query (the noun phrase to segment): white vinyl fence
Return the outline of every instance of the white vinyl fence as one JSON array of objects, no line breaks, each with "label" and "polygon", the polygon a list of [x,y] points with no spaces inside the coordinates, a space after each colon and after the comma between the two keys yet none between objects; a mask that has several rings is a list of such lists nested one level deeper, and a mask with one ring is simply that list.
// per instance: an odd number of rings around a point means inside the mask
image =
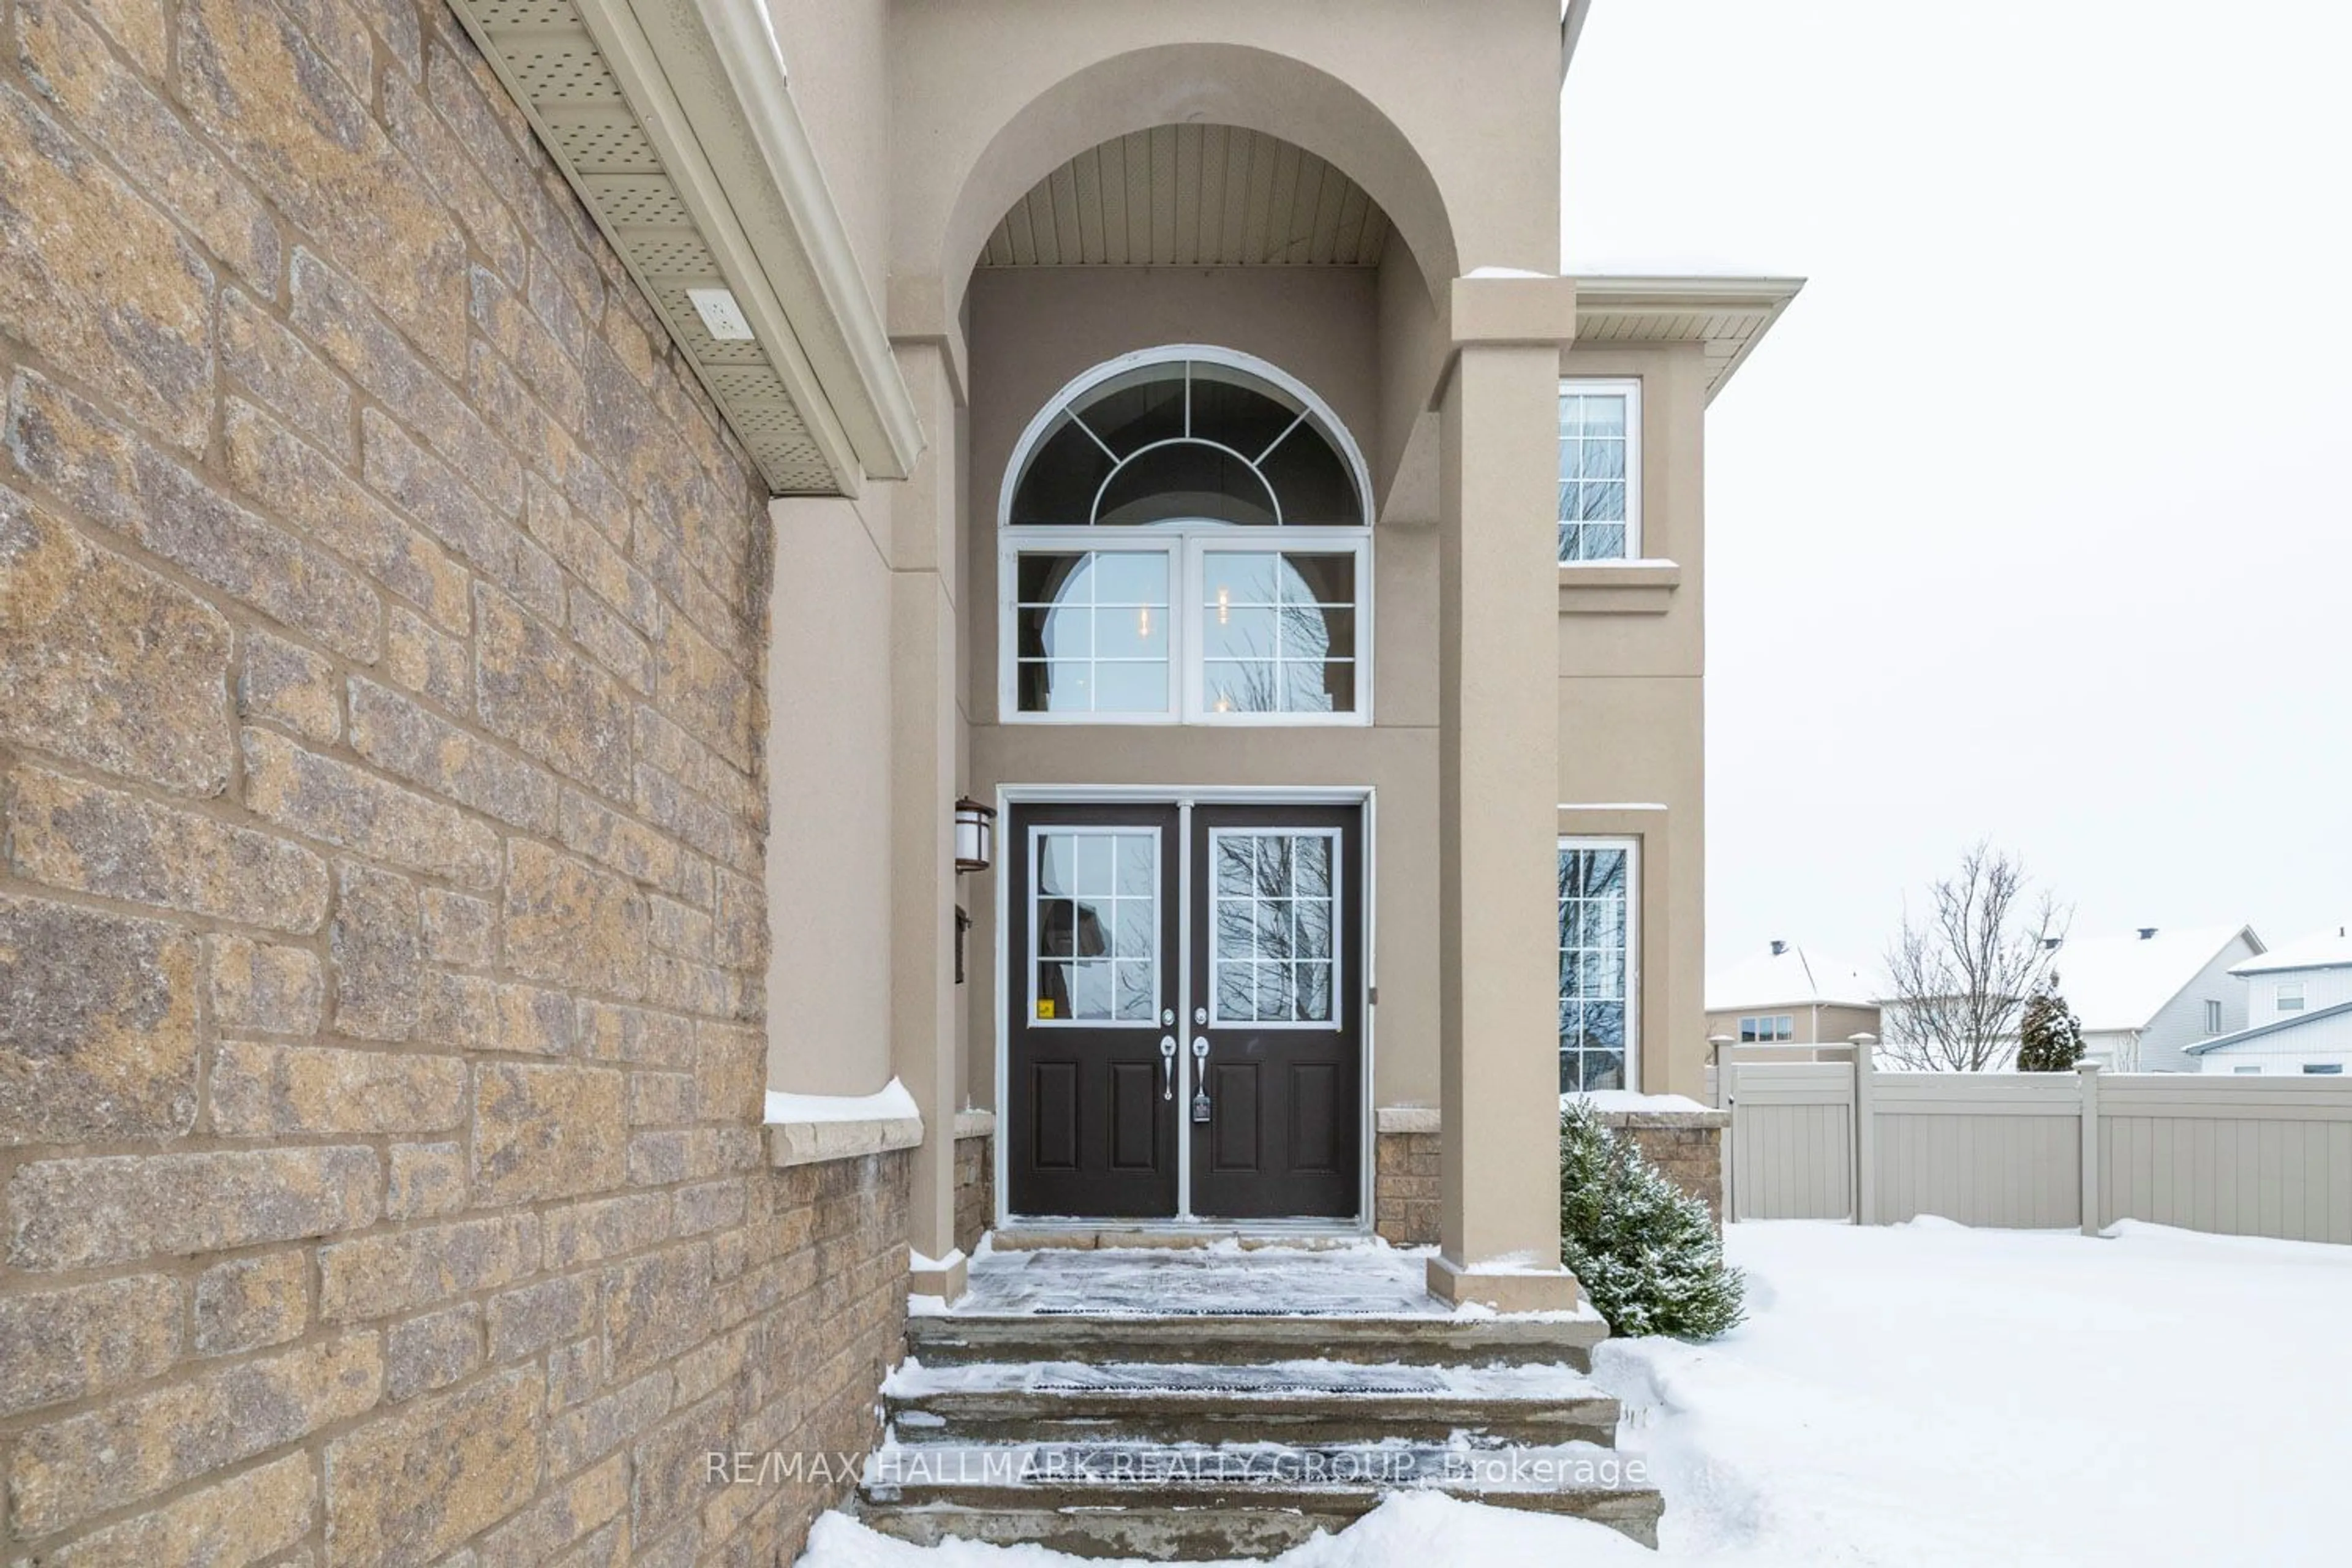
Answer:
[{"label": "white vinyl fence", "polygon": [[2070,1073],[1933,1073],[1878,1070],[1866,1040],[1849,1047],[1720,1047],[1708,1088],[1733,1115],[1726,1154],[1727,1212],[1731,1219],[1827,1218],[1885,1225],[1931,1213],[1974,1226],[2097,1229],[2126,1217],[2210,1232],[2352,1244],[2352,1083],[2268,1077],[2104,1073],[2092,1065]]}]

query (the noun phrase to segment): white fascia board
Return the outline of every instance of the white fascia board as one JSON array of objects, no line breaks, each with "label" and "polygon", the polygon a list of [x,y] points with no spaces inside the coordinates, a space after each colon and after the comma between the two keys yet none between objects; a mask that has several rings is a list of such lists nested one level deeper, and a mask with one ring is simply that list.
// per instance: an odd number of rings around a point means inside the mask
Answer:
[{"label": "white fascia board", "polygon": [[697,227],[846,493],[855,493],[859,475],[890,480],[907,477],[925,444],[912,398],[898,371],[878,312],[858,273],[841,217],[824,184],[787,88],[782,53],[759,8],[738,0],[576,0],[577,7],[679,192]]}]

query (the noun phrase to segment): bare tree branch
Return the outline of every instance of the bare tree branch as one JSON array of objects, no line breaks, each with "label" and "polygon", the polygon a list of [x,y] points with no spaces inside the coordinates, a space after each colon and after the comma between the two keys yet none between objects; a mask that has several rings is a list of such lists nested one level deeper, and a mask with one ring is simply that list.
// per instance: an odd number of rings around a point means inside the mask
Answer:
[{"label": "bare tree branch", "polygon": [[2042,981],[2072,915],[2045,891],[2032,896],[2023,862],[1981,840],[1964,853],[1959,872],[1931,886],[1929,911],[1915,924],[1907,905],[1899,935],[1885,957],[1891,984],[1885,1026],[1887,1053],[1904,1066],[1931,1070],[1983,1071],[2005,1067],[2016,1053],[2024,1005]]}]

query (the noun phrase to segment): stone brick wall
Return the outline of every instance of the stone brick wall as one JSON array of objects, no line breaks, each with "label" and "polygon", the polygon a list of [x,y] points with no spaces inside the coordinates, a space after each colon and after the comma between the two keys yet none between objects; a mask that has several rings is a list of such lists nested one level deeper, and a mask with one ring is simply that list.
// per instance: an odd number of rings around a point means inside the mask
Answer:
[{"label": "stone brick wall", "polygon": [[837,1487],[709,1487],[705,1449],[863,1447],[903,1312],[906,1155],[772,1171],[761,1151],[764,510],[749,467],[513,109],[437,0],[7,0],[0,5],[0,1447],[7,1561],[340,1564],[778,1562]]},{"label": "stone brick wall", "polygon": [[1722,1111],[1603,1111],[1601,1121],[1631,1140],[1643,1154],[1682,1191],[1704,1201],[1714,1215],[1718,1230],[1722,1224],[1723,1184],[1722,1143],[1730,1118]]},{"label": "stone brick wall", "polygon": [[[1375,1229],[1392,1245],[1435,1245],[1440,1239],[1441,1135],[1418,1124],[1430,1113],[1381,1112],[1392,1123],[1377,1133],[1375,1172]],[[1713,1111],[1607,1111],[1601,1120],[1626,1137],[1682,1191],[1703,1199],[1721,1226],[1723,1190],[1722,1142],[1729,1121],[1727,1113]]]},{"label": "stone brick wall", "polygon": [[955,1162],[955,1238],[957,1247],[969,1257],[993,1224],[992,1134],[982,1133],[957,1138]]},{"label": "stone brick wall", "polygon": [[1434,1245],[1440,1240],[1441,1140],[1437,1131],[1382,1130],[1376,1135],[1374,1184],[1376,1234],[1394,1246]]}]

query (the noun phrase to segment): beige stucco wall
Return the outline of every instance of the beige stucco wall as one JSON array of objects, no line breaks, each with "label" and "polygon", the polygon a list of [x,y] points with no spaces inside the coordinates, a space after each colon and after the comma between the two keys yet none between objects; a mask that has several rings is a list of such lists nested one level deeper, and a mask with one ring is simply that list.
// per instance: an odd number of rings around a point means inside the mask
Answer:
[{"label": "beige stucco wall", "polygon": [[892,1009],[891,574],[866,507],[840,499],[791,499],[771,502],[775,559],[769,657],[771,721],[766,740],[771,805],[766,871],[772,925],[768,977],[771,1085],[803,1092],[861,1094],[881,1088],[890,1078]]},{"label": "beige stucco wall", "polygon": [[1154,0],[905,0],[892,8],[892,135],[897,156],[890,268],[897,279],[939,279],[950,300],[959,297],[981,236],[1033,182],[1067,157],[1124,132],[1192,121],[1244,125],[1287,139],[1345,167],[1382,205],[1427,260],[1442,260],[1447,277],[1483,265],[1554,270],[1559,258],[1559,176],[1558,125],[1557,9],[1549,0],[1490,0],[1486,5],[1431,6],[1421,0],[1360,0],[1340,17],[1327,6],[1207,0],[1174,6]]},{"label": "beige stucco wall", "polygon": [[[1578,588],[1578,610],[1559,616],[1557,705],[1562,833],[1633,837],[1641,840],[1642,892],[1640,994],[1641,1089],[1699,1097],[1705,1068],[1704,964],[1703,437],[1706,374],[1696,345],[1643,350],[1577,348],[1561,355],[1562,374],[1639,378],[1643,387],[1643,555],[1676,563],[1680,580],[1664,595],[1649,588]],[[1564,571],[1562,583],[1590,584],[1612,568]]]},{"label": "beige stucco wall", "polygon": [[[1326,7],[1210,0],[1179,8],[1137,0],[907,0],[888,5],[768,0],[795,77],[795,96],[901,351],[935,353],[926,430],[950,443],[961,517],[916,498],[866,504],[882,521],[864,555],[839,520],[801,540],[779,524],[778,637],[817,638],[785,626],[796,562],[831,587],[840,568],[855,575],[829,606],[836,671],[865,651],[889,659],[889,575],[942,566],[937,590],[956,612],[959,720],[946,742],[963,753],[962,787],[985,798],[1006,784],[1370,787],[1377,803],[1375,1094],[1381,1104],[1440,1099],[1440,443],[1433,405],[1454,348],[1454,279],[1482,266],[1549,271],[1558,266],[1557,7],[1542,0],[1454,6],[1367,0],[1337,27]],[[997,717],[996,510],[1011,447],[1033,414],[1068,380],[1118,353],[1181,341],[1257,353],[1315,386],[1356,437],[1375,479],[1373,724],[1361,729],[1002,725]],[[1704,1058],[1701,447],[1705,373],[1696,349],[1570,350],[1566,373],[1640,376],[1645,387],[1645,554],[1678,563],[1671,587],[1563,594],[1551,703],[1531,665],[1517,695],[1528,722],[1556,726],[1560,830],[1642,838],[1643,1088],[1697,1093]],[[1239,125],[1287,139],[1338,163],[1387,210],[1397,233],[1381,269],[970,269],[987,229],[1037,180],[1076,153],[1130,131],[1188,121]],[[863,1087],[889,1059],[893,984],[902,1009],[919,999],[867,942],[891,921],[877,868],[890,862],[888,762],[876,773],[874,737],[910,738],[880,692],[847,675],[808,699],[816,733],[862,734],[860,762],[817,755],[780,707],[773,753],[780,805],[795,785],[819,814],[796,854],[801,870],[837,890],[812,940],[772,976],[781,1009],[804,996],[814,1087]],[[955,885],[975,921],[958,1016],[961,1080],[974,1103],[992,1101],[997,1007],[992,876]],[[784,1033],[778,1064],[797,1073],[800,1047]],[[929,539],[892,539],[914,519]]]}]

